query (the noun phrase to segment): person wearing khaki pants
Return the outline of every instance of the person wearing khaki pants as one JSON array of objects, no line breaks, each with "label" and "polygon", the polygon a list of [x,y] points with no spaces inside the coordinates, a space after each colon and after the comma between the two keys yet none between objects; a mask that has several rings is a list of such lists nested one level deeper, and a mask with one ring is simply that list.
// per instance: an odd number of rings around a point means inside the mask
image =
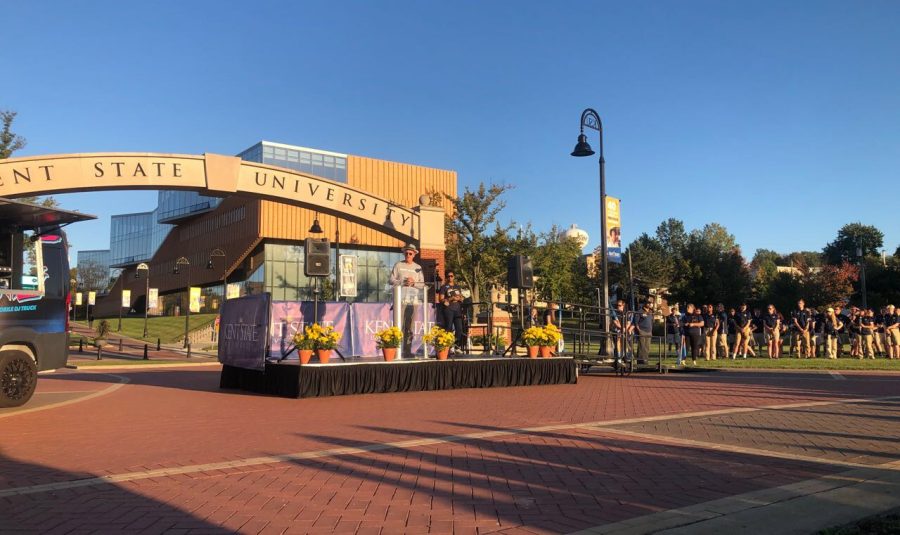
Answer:
[{"label": "person wearing khaki pants", "polygon": [[884,323],[885,327],[885,334],[888,350],[889,359],[900,359],[900,316],[893,305],[887,305],[886,310]]},{"label": "person wearing khaki pants", "polygon": [[793,324],[795,328],[795,333],[798,338],[799,345],[798,350],[798,358],[810,358],[814,356],[810,351],[810,337],[809,326],[811,318],[811,313],[805,307],[805,301],[801,298],[798,302],[798,308],[793,315]]},{"label": "person wearing khaki pants", "polygon": [[716,351],[717,329],[717,320],[711,304],[704,305],[703,320],[704,318],[704,332],[705,336],[704,357],[707,361],[717,359]]},{"label": "person wearing khaki pants", "polygon": [[729,351],[728,348],[728,315],[723,304],[720,302],[717,306],[717,312],[716,316],[717,324],[716,335],[718,356],[727,360]]},{"label": "person wearing khaki pants", "polygon": [[747,309],[747,303],[742,303],[735,317],[736,326],[735,333],[736,338],[733,352],[732,359],[736,359],[739,353],[742,355],[742,358],[746,358],[751,334],[752,317]]},{"label": "person wearing khaki pants", "polygon": [[827,359],[837,359],[837,350],[839,330],[844,326],[836,314],[833,308],[829,307],[827,310],[824,329],[825,335],[826,353]]},{"label": "person wearing khaki pants", "polygon": [[875,332],[874,310],[861,310],[859,319],[860,329],[860,359],[867,357],[871,359],[875,359],[874,350],[874,345],[873,341]]},{"label": "person wearing khaki pants", "polygon": [[773,304],[767,306],[767,312],[763,317],[763,326],[765,333],[767,344],[767,351],[770,359],[775,359],[779,358],[780,348],[780,334],[781,324],[779,316]]}]

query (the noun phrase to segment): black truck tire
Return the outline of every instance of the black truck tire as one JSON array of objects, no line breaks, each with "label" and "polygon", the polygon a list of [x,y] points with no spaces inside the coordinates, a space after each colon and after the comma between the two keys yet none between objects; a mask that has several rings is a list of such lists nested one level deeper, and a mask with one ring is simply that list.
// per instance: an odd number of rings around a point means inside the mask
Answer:
[{"label": "black truck tire", "polygon": [[37,381],[37,366],[33,359],[24,352],[13,350],[0,351],[0,407],[15,407],[23,405],[28,402],[34,393]]}]

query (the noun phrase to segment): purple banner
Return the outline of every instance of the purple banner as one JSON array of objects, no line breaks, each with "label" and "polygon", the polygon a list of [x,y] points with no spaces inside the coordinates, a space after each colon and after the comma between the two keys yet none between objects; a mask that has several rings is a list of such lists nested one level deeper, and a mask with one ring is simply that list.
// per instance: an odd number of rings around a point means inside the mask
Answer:
[{"label": "purple banner", "polygon": [[[302,330],[308,325],[313,323],[316,316],[313,302],[275,301],[271,307],[271,324],[269,340],[270,356],[279,358],[287,354],[293,346],[292,338],[295,333]],[[318,324],[325,326],[333,326],[336,331],[343,335],[336,348],[345,356],[350,356],[352,346],[352,338],[350,330],[350,304],[335,302],[318,302]],[[290,354],[289,359],[297,359],[298,355],[296,351]]]},{"label": "purple banner", "polygon": [[219,330],[218,359],[223,364],[244,368],[262,370],[265,366],[266,344],[270,313],[270,293],[225,300],[222,305]]},{"label": "purple banner", "polygon": [[[376,356],[380,355],[375,338],[375,332],[384,329],[393,325],[393,312],[391,303],[353,303],[351,309],[351,325],[353,356]],[[428,330],[424,325],[422,316],[423,312],[421,305],[416,305],[414,310],[413,321],[413,328],[414,334],[412,344],[413,353],[421,352],[422,344],[422,336],[435,324],[434,311],[434,306],[429,304]]]}]

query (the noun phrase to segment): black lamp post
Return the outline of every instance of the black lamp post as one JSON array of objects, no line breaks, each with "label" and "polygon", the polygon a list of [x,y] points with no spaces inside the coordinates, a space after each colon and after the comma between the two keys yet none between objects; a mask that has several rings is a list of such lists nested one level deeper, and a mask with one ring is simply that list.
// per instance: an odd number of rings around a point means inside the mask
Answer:
[{"label": "black lamp post", "polygon": [[150,276],[149,265],[145,263],[141,263],[136,267],[135,278],[140,278],[140,271],[145,270],[146,274],[145,278],[146,282],[145,287],[145,309],[144,313],[143,336],[146,340],[148,336],[148,320],[149,298]]},{"label": "black lamp post", "polygon": [[208,260],[206,268],[210,270],[214,269],[214,265],[213,258],[222,258],[223,268],[223,273],[222,277],[223,283],[223,301],[227,299],[227,272],[226,274],[227,266],[225,259],[226,254],[223,249],[217,248],[211,251],[209,260]]},{"label": "black lamp post", "polygon": [[119,279],[120,283],[120,296],[118,309],[119,311],[118,317],[117,332],[121,332],[122,326],[122,305],[124,290],[124,269],[120,271]]},{"label": "black lamp post", "polygon": [[607,247],[605,171],[605,160],[603,154],[603,136],[602,123],[598,113],[589,107],[582,112],[580,123],[580,133],[575,147],[571,155],[577,157],[585,157],[595,154],[587,141],[587,137],[584,133],[584,127],[599,131],[599,163],[601,238],[601,275],[602,295],[601,310],[603,330],[603,340],[601,344],[601,355],[608,355],[609,314],[608,316],[609,299],[608,268]]},{"label": "black lamp post", "polygon": [[858,259],[860,272],[861,294],[861,304],[863,310],[867,310],[867,296],[864,253],[860,243],[857,238],[856,248],[856,252]]},{"label": "black lamp post", "polygon": [[185,330],[184,343],[183,347],[187,348],[189,343],[188,341],[189,329],[190,305],[190,267],[191,265],[189,261],[186,257],[179,257],[176,261],[173,274],[179,274],[180,270],[179,266],[183,265],[187,265],[187,278],[186,297],[185,301],[187,305],[185,316]]}]

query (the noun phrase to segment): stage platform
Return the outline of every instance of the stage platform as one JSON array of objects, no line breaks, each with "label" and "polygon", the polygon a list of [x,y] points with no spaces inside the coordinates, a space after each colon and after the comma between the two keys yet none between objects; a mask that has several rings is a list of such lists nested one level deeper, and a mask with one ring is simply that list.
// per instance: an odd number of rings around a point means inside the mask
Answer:
[{"label": "stage platform", "polygon": [[363,359],[325,364],[312,363],[301,366],[297,361],[266,362],[265,370],[255,370],[223,365],[220,380],[220,389],[240,389],[254,392],[293,398],[304,398],[360,394],[517,386],[528,386],[558,384],[575,384],[577,380],[577,367],[573,358],[563,357],[536,359],[512,357],[487,358],[471,356],[464,356],[442,361],[434,359],[407,359],[390,362]]}]

